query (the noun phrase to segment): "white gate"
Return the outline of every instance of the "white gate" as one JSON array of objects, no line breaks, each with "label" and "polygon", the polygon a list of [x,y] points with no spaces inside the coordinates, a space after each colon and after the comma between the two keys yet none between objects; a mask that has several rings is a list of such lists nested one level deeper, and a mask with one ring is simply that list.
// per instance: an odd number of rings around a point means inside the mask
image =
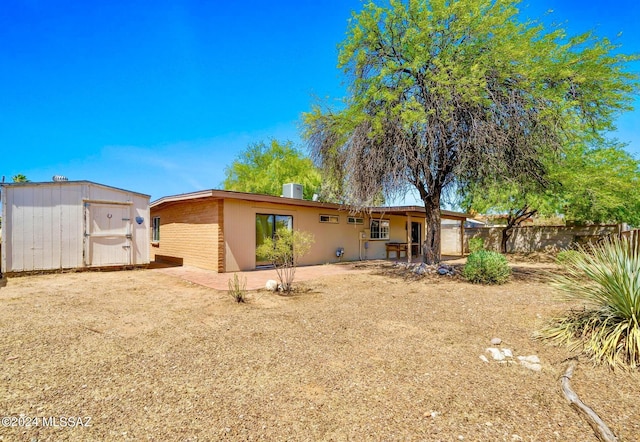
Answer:
[{"label": "white gate", "polygon": [[98,202],[85,202],[85,231],[84,235],[85,241],[84,261],[86,266],[131,265],[131,245],[132,233],[131,206],[127,204],[106,203]]}]

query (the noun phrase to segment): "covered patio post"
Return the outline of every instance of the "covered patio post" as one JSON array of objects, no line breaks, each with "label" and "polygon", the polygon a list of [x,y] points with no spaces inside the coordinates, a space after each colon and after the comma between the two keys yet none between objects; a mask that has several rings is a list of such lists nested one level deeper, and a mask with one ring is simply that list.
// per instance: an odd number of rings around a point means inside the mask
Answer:
[{"label": "covered patio post", "polygon": [[412,227],[411,229],[412,221],[411,214],[407,213],[406,235],[407,243],[406,255],[408,263],[412,263]]},{"label": "covered patio post", "polygon": [[462,218],[460,221],[460,241],[461,246],[460,255],[462,257],[464,257],[464,232],[465,226],[464,226],[466,219],[467,218]]}]

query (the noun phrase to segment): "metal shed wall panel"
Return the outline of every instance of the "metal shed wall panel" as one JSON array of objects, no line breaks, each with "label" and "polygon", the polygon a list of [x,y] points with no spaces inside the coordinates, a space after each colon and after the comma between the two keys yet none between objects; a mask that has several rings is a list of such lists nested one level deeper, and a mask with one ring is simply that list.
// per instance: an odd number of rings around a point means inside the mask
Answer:
[{"label": "metal shed wall panel", "polygon": [[78,267],[82,265],[82,220],[81,185],[71,186],[52,185],[44,186],[6,188],[3,197],[7,218],[5,222],[6,234],[3,239],[6,261],[3,267],[4,271],[15,272]]},{"label": "metal shed wall panel", "polygon": [[122,246],[117,250],[109,247],[110,240],[99,238],[94,252],[94,263],[87,261],[86,257],[88,240],[85,236],[85,202],[120,202],[120,211],[113,211],[119,218],[120,223],[125,217],[130,224],[128,240],[130,244],[130,257],[124,264],[140,265],[149,263],[149,198],[143,195],[89,182],[68,182],[66,183],[35,183],[27,185],[6,185],[2,187],[3,211],[2,248],[2,271],[7,272],[16,272],[75,268],[112,263],[121,264],[115,257],[122,252]]}]

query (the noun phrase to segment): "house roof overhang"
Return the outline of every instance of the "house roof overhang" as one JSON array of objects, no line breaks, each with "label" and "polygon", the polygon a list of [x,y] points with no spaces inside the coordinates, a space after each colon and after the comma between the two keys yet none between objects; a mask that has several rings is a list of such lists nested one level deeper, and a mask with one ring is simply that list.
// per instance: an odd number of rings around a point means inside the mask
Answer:
[{"label": "house roof overhang", "polygon": [[[386,214],[391,215],[411,216],[419,218],[424,217],[426,212],[424,207],[412,205],[406,206],[382,206],[359,209],[346,205],[275,196],[269,195],[213,189],[208,190],[163,197],[150,203],[151,209],[156,209],[168,206],[173,204],[202,199],[233,199],[247,201],[280,204],[292,206],[305,207],[322,208],[336,210],[348,211],[352,213],[363,213],[378,214],[382,216]],[[446,219],[463,220],[472,217],[469,214],[445,210],[441,210],[441,217]]]}]

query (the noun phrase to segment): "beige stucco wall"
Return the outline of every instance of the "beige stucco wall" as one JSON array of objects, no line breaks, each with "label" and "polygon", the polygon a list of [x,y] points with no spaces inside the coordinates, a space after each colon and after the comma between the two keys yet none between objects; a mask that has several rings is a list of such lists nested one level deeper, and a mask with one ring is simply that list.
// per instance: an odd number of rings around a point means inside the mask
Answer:
[{"label": "beige stucco wall", "polygon": [[461,228],[461,221],[447,220],[443,220],[441,227],[441,254],[446,255],[461,255],[461,242],[462,240],[460,232]]},{"label": "beige stucco wall", "polygon": [[222,201],[209,199],[207,200],[189,200],[170,204],[162,208],[151,208],[151,218],[160,216],[160,241],[151,244],[151,259],[159,261],[174,261],[187,265],[217,271],[223,271],[224,258],[221,239],[223,222]]},{"label": "beige stucco wall", "polygon": [[[620,227],[616,225],[595,225],[593,226],[526,226],[515,228],[507,244],[507,252],[511,253],[516,252],[525,253],[543,250],[550,247],[560,250],[568,247],[573,243],[584,243],[596,239],[601,236],[619,232]],[[478,228],[465,228],[465,251],[468,251],[468,240],[475,237],[479,237],[484,239],[486,249],[499,251],[503,227],[482,227]]]},{"label": "beige stucco wall", "polygon": [[[305,265],[328,263],[341,261],[336,256],[336,249],[344,247],[343,261],[363,259],[384,258],[386,254],[385,243],[390,241],[407,242],[405,226],[407,218],[403,216],[383,216],[383,219],[390,219],[390,240],[372,240],[368,238],[360,242],[360,233],[369,229],[369,218],[361,215],[364,219],[364,225],[347,224],[348,211],[310,207],[299,207],[269,203],[226,199],[224,202],[225,272],[254,269],[256,264],[255,255],[256,240],[255,235],[255,224],[256,214],[292,215],[293,219],[293,228],[312,233],[315,240],[309,253],[302,258],[300,264]],[[338,216],[339,222],[335,224],[318,222],[321,214]],[[413,218],[413,222],[421,222],[424,233],[424,221],[420,218]]]},{"label": "beige stucco wall", "polygon": [[[292,215],[293,219],[293,228],[312,233],[315,240],[309,253],[301,259],[300,265],[307,265],[364,259],[381,259],[386,257],[386,242],[407,242],[407,221],[420,223],[421,236],[424,240],[424,218],[399,215],[374,215],[374,218],[390,220],[390,239],[374,240],[369,238],[370,217],[363,214],[355,215],[364,219],[363,225],[347,224],[347,218],[351,215],[348,211],[265,202],[230,199],[198,198],[168,203],[160,207],[151,207],[151,218],[160,216],[160,241],[151,244],[151,260],[169,261],[221,272],[255,269],[256,227],[256,214]],[[338,216],[338,223],[320,223],[320,215]],[[337,248],[344,248],[344,254],[341,259],[335,256]],[[361,232],[366,233],[366,239],[360,240]]]}]

